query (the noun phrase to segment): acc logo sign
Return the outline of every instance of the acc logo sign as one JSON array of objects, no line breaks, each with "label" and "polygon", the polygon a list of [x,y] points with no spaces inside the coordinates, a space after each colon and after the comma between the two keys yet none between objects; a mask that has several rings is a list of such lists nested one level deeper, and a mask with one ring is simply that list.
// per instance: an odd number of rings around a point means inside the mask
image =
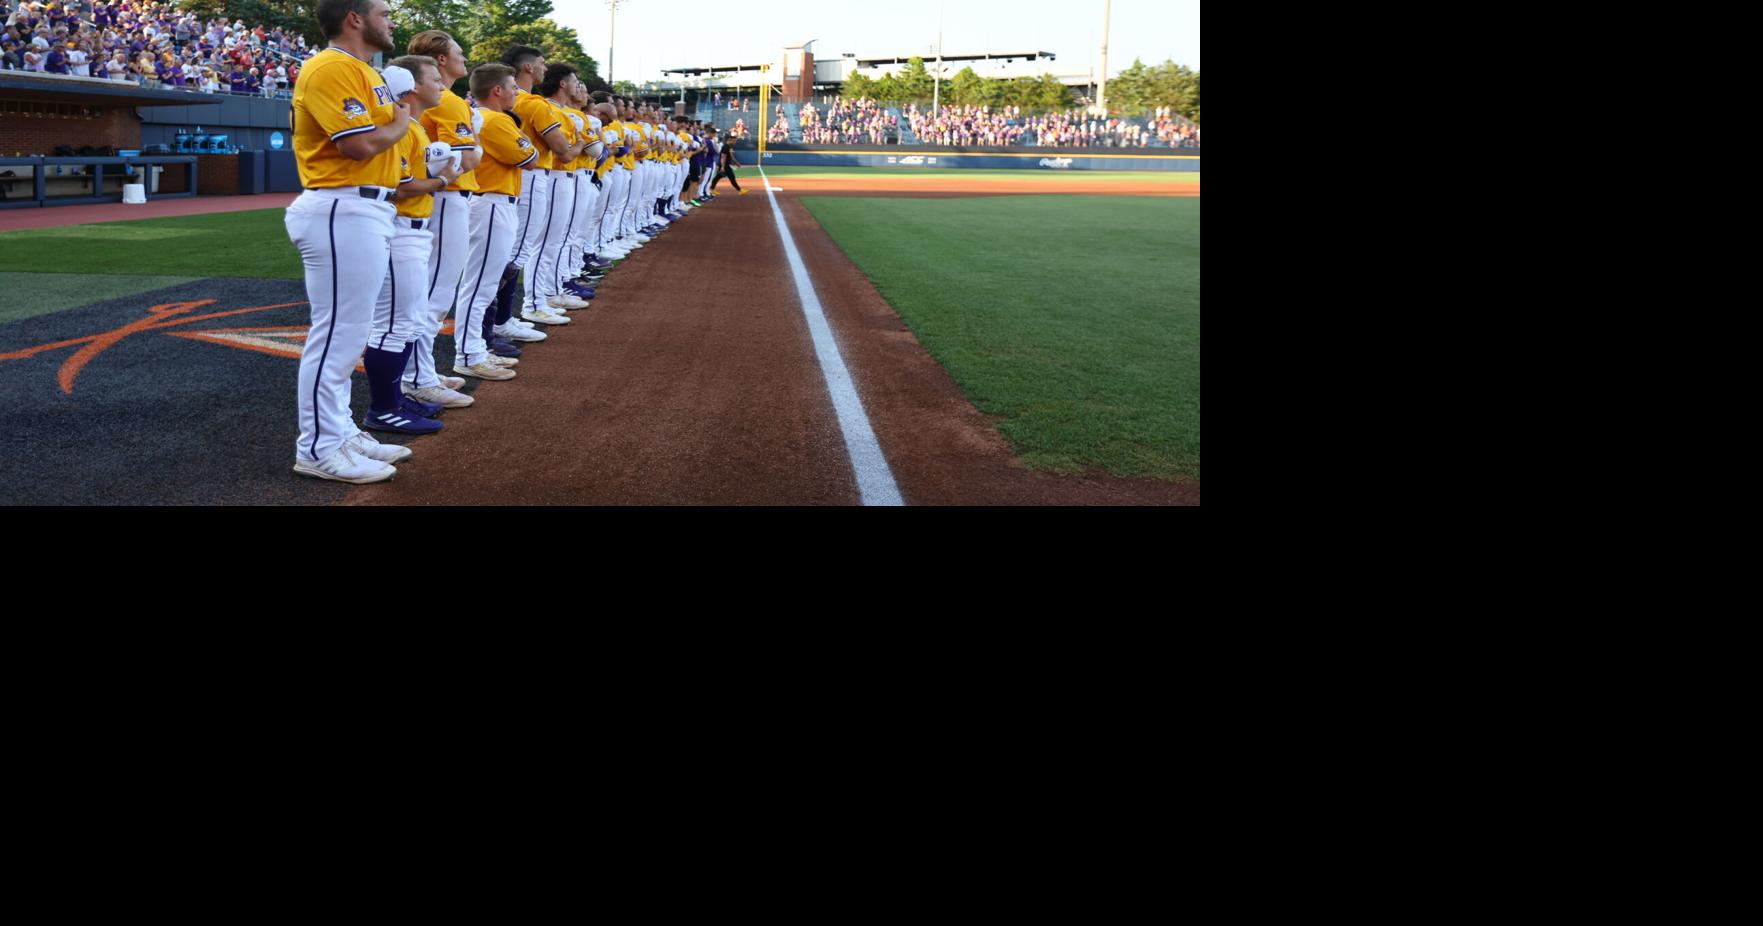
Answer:
[{"label": "acc logo sign", "polygon": [[924,156],[908,156],[899,158],[898,163],[902,165],[923,165],[926,160]]},{"label": "acc logo sign", "polygon": [[1039,165],[1043,167],[1058,169],[1068,169],[1073,162],[1071,158],[1044,158],[1040,160]]},{"label": "acc logo sign", "polygon": [[365,107],[360,101],[353,98],[346,98],[343,103],[343,111],[346,116],[351,117],[358,117],[366,114],[367,111]]}]

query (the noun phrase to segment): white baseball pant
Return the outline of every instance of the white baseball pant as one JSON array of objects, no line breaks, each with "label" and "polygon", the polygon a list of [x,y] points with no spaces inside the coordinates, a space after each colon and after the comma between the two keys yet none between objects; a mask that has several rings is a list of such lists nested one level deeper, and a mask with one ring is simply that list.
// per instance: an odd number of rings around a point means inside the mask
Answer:
[{"label": "white baseball pant", "polygon": [[471,245],[464,273],[459,280],[455,321],[456,368],[481,362],[487,357],[488,348],[483,336],[484,313],[496,296],[503,271],[516,244],[517,198],[505,194],[491,193],[471,197]]},{"label": "white baseball pant", "polygon": [[522,170],[522,182],[521,193],[518,199],[516,215],[518,237],[515,242],[509,262],[524,269],[532,262],[549,221],[548,211],[550,203],[550,172],[542,169]]},{"label": "white baseball pant", "polygon": [[593,210],[584,233],[584,247],[587,254],[598,255],[603,244],[602,240],[601,227],[611,199],[611,185],[609,179],[603,177],[600,187],[596,188]]},{"label": "white baseball pant", "polygon": [[561,271],[566,279],[574,279],[580,272],[588,248],[588,228],[593,219],[601,193],[593,184],[590,170],[582,169],[576,173],[577,206],[575,220],[571,229],[566,255]]},{"label": "white baseball pant", "polygon": [[429,308],[426,290],[429,261],[433,247],[431,225],[436,219],[413,219],[396,215],[386,278],[378,295],[368,345],[378,350],[401,352],[406,344],[416,340],[419,332],[426,324]]},{"label": "white baseball pant", "polygon": [[608,194],[608,206],[603,218],[601,230],[601,246],[609,246],[624,234],[622,226],[628,201],[631,181],[634,172],[625,170],[621,165],[610,170],[604,180]]},{"label": "white baseball pant", "polygon": [[[286,210],[285,226],[303,261],[306,288],[311,308],[311,325],[302,354],[297,389],[298,428],[296,458],[310,463],[327,458],[359,431],[351,416],[351,376],[366,347],[374,313],[374,303],[387,270],[395,211],[389,200],[392,190],[372,186],[304,191]],[[376,198],[363,197],[362,190],[375,191]]]},{"label": "white baseball pant", "polygon": [[549,187],[545,226],[535,252],[527,259],[523,313],[546,308],[548,299],[561,293],[558,269],[575,204],[575,178],[568,171],[548,171]]},{"label": "white baseball pant", "polygon": [[428,313],[417,333],[417,342],[403,379],[414,387],[423,388],[440,385],[434,351],[436,338],[446,316],[454,307],[460,278],[466,266],[471,244],[471,194],[466,191],[443,191],[436,194],[433,215],[433,236],[426,293]]}]

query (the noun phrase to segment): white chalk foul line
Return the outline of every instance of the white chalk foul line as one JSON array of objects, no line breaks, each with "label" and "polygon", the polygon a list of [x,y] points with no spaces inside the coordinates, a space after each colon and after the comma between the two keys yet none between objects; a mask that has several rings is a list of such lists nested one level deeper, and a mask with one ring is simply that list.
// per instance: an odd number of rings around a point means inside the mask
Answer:
[{"label": "white chalk foul line", "polygon": [[837,416],[863,504],[867,506],[903,506],[904,502],[865,411],[850,374],[842,359],[824,312],[776,198],[775,189],[760,166],[759,171],[766,184],[769,201],[811,335],[817,358]]}]

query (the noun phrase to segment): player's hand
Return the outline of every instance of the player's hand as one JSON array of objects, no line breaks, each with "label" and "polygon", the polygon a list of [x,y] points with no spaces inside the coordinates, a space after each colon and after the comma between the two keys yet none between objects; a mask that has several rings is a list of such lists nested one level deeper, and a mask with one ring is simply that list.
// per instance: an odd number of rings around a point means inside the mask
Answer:
[{"label": "player's hand", "polygon": [[394,102],[395,113],[397,117],[404,121],[412,121],[414,117],[411,114],[409,106],[401,100]]},{"label": "player's hand", "polygon": [[446,185],[451,186],[458,179],[459,174],[450,163],[436,171],[432,172],[431,176],[436,179],[441,179],[445,181]]}]

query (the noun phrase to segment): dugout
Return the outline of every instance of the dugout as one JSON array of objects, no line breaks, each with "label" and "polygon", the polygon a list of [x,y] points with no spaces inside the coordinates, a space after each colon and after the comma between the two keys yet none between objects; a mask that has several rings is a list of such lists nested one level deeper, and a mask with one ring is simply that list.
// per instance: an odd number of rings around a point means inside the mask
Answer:
[{"label": "dugout", "polygon": [[175,194],[192,195],[194,172],[187,172],[193,158],[122,157],[119,152],[142,150],[141,110],[189,103],[188,92],[144,88],[132,83],[95,78],[0,70],[0,207],[32,207],[63,204],[121,201],[123,184],[141,181],[143,172],[156,166],[177,177]]}]

